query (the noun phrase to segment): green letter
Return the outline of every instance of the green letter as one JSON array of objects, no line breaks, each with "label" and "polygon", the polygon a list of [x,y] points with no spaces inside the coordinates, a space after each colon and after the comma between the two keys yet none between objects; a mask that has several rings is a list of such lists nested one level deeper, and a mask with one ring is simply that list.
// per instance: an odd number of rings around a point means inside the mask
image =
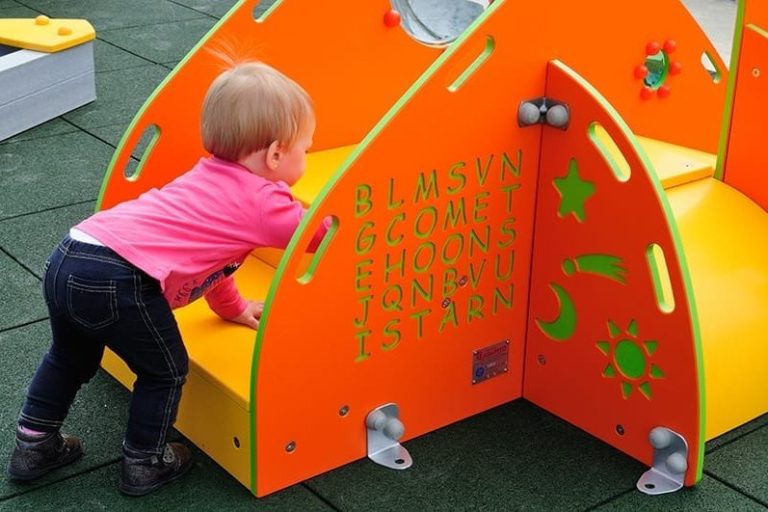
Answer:
[{"label": "green letter", "polygon": [[393,201],[394,189],[394,178],[390,178],[389,183],[387,201],[387,208],[391,210],[400,206],[404,203],[403,198],[396,202]]},{"label": "green letter", "polygon": [[367,265],[371,265],[373,262],[373,259],[363,260],[355,264],[356,273],[355,274],[355,292],[360,293],[367,291],[371,289],[371,284],[363,285],[362,286],[361,282],[364,278],[371,275],[372,273],[370,270],[366,272],[361,272],[361,267]]},{"label": "green letter", "polygon": [[[434,261],[436,250],[434,242],[427,241],[419,245],[415,250],[413,263],[414,265],[414,271],[417,273],[424,273],[428,271],[431,267]],[[429,249],[429,253],[428,260],[426,265],[419,265],[418,261],[423,249]]]},{"label": "green letter", "polygon": [[512,198],[512,192],[520,188],[520,184],[511,184],[501,188],[502,192],[506,193],[506,213],[512,213],[512,207],[513,203]]},{"label": "green letter", "polygon": [[391,337],[395,339],[390,343],[382,343],[381,347],[383,351],[388,351],[394,349],[399,343],[401,339],[401,334],[399,330],[392,327],[399,325],[400,319],[391,319],[384,327],[384,336]]},{"label": "green letter", "polygon": [[[431,205],[422,209],[417,213],[414,225],[414,233],[417,238],[428,238],[433,233],[437,223],[437,209]],[[427,214],[431,214],[432,219],[426,231],[419,230],[420,220]]]},{"label": "green letter", "polygon": [[373,298],[373,295],[369,295],[361,298],[359,301],[363,306],[363,311],[362,320],[358,320],[357,318],[353,318],[353,323],[356,328],[362,328],[366,324],[368,316],[368,312],[369,310],[368,305],[369,301]]},{"label": "green letter", "polygon": [[516,233],[514,228],[514,224],[516,220],[516,217],[511,217],[502,221],[500,228],[502,235],[506,235],[510,238],[505,241],[501,241],[497,242],[497,248],[505,248],[511,246],[515,239]]},{"label": "green letter", "polygon": [[469,297],[468,306],[468,323],[472,321],[472,318],[478,318],[482,319],[483,317],[482,309],[484,300],[482,296],[478,295],[473,295]]},{"label": "green letter", "polygon": [[494,290],[493,311],[494,316],[497,312],[499,302],[503,303],[506,308],[511,309],[513,304],[513,283],[509,283],[509,295],[508,300],[497,287]]},{"label": "green letter", "polygon": [[458,319],[456,313],[455,306],[455,302],[451,301],[450,305],[447,307],[440,324],[438,332],[442,333],[447,323],[452,323],[454,327],[458,327]]},{"label": "green letter", "polygon": [[358,340],[359,344],[359,354],[356,356],[355,361],[357,363],[369,358],[371,354],[365,352],[365,338],[371,334],[372,330],[365,330],[357,333],[355,336]]},{"label": "green letter", "polygon": [[374,245],[376,237],[373,233],[365,235],[362,233],[367,229],[376,227],[373,221],[365,221],[360,227],[357,233],[355,244],[355,251],[357,255],[361,256],[369,252]]},{"label": "green letter", "polygon": [[366,184],[359,184],[356,189],[355,214],[356,218],[366,214],[371,210],[372,206],[372,199],[371,201],[372,190],[371,186]]},{"label": "green letter", "polygon": [[404,221],[407,215],[403,212],[396,215],[392,218],[387,226],[386,231],[385,237],[387,245],[391,247],[395,246],[403,240],[404,235],[399,235],[395,240],[391,236],[391,231],[397,221]]},{"label": "green letter", "polygon": [[503,182],[506,176],[507,170],[511,171],[514,176],[519,177],[521,168],[522,158],[522,150],[518,150],[517,157],[517,165],[513,164],[510,159],[506,152],[503,152],[501,158],[502,158],[501,165],[501,181]]},{"label": "green letter", "polygon": [[413,203],[419,202],[419,199],[427,199],[432,192],[436,200],[439,195],[436,181],[437,177],[436,174],[436,170],[433,169],[429,175],[429,181],[425,185],[425,177],[424,173],[420,173],[418,179],[416,193],[415,191]]},{"label": "green letter", "polygon": [[462,220],[462,225],[467,225],[467,219],[465,209],[465,199],[463,196],[459,198],[457,204],[452,200],[449,201],[444,222],[443,229],[447,229],[450,222],[451,226],[456,229],[460,216]]},{"label": "green letter", "polygon": [[473,212],[473,221],[476,223],[485,222],[489,218],[486,216],[479,216],[478,213],[489,206],[488,202],[481,202],[482,199],[488,197],[491,193],[488,191],[484,191],[479,193],[475,196]]},{"label": "green letter", "polygon": [[410,314],[409,317],[417,320],[417,338],[419,339],[423,337],[423,324],[422,320],[424,316],[430,313],[431,311],[429,308],[424,310]]},{"label": "green letter", "polygon": [[385,282],[389,282],[390,273],[394,270],[400,268],[400,277],[402,278],[404,275],[404,270],[405,248],[400,253],[401,258],[398,262],[392,263],[390,261],[390,254],[386,252],[385,257],[384,272]]},{"label": "green letter", "polygon": [[[446,238],[443,244],[441,252],[441,260],[444,264],[449,265],[455,264],[463,253],[464,241],[462,233],[453,233]],[[450,243],[455,240],[458,243],[456,253],[452,258],[447,255],[447,249]]]},{"label": "green letter", "polygon": [[[394,284],[386,288],[382,295],[382,299],[381,300],[383,309],[390,312],[393,311],[402,311],[401,303],[403,295],[402,289],[398,284]],[[395,291],[393,299],[388,300],[388,295],[390,291]]]},{"label": "green letter", "polygon": [[466,177],[461,170],[467,165],[463,162],[459,162],[452,165],[449,170],[449,178],[459,180],[461,184],[454,187],[448,187],[447,190],[448,194],[451,195],[458,193],[465,187],[466,183]]}]

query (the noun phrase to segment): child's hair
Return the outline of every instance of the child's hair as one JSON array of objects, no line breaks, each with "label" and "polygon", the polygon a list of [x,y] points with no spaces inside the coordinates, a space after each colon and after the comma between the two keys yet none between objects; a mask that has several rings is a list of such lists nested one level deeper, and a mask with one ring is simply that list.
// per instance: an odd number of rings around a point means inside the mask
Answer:
[{"label": "child's hair", "polygon": [[219,75],[212,83],[205,97],[202,113],[202,137],[205,150],[217,157],[231,161],[237,161],[251,153],[266,148],[275,140],[289,148],[314,116],[313,105],[307,93],[295,82],[270,66],[255,61],[237,65]]}]

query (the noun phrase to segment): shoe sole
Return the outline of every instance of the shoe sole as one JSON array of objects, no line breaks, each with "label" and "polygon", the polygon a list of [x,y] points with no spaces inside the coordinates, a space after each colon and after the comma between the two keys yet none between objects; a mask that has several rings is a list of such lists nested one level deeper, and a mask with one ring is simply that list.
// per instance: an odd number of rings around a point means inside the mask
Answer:
[{"label": "shoe sole", "polygon": [[12,472],[9,467],[8,474],[11,480],[20,483],[27,483],[42,477],[51,472],[64,466],[68,465],[77,461],[86,453],[81,449],[78,453],[74,454],[70,457],[52,465],[35,472],[21,474]]},{"label": "shoe sole", "polygon": [[193,461],[190,459],[185,466],[183,466],[177,474],[167,479],[150,486],[133,486],[122,483],[119,484],[119,491],[126,496],[137,497],[143,496],[151,493],[166,485],[171,483],[185,475],[193,467]]}]

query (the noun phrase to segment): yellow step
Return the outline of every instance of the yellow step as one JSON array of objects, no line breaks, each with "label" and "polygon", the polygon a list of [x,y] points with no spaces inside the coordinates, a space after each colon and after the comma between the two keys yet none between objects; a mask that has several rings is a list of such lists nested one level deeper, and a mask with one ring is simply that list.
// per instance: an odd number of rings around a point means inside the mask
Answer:
[{"label": "yellow step", "polygon": [[690,182],[714,176],[717,157],[716,155],[644,137],[637,137],[640,144],[650,159],[658,177],[664,189],[668,189]]},{"label": "yellow step", "polygon": [[713,178],[688,183],[668,191],[667,195],[677,224],[692,284],[701,337],[706,389],[706,440],[712,439],[768,411],[768,345],[765,341],[765,320],[768,309],[768,216],[763,209],[737,190]]},{"label": "yellow step", "polygon": [[70,48],[95,39],[95,31],[93,27],[88,21],[79,19],[52,19],[42,15],[36,18],[24,19],[0,19],[0,44],[8,46],[48,53],[56,52]]}]

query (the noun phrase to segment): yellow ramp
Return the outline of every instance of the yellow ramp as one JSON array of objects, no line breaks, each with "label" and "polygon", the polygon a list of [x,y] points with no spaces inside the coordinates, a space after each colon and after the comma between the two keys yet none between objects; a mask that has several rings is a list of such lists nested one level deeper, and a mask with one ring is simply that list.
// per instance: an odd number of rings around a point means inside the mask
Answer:
[{"label": "yellow ramp", "polygon": [[768,216],[764,210],[738,191],[715,179],[707,178],[666,190],[667,195],[676,219],[690,273],[699,320],[704,359],[706,399],[706,440],[712,439],[768,411],[768,344],[765,321],[768,316]]}]

